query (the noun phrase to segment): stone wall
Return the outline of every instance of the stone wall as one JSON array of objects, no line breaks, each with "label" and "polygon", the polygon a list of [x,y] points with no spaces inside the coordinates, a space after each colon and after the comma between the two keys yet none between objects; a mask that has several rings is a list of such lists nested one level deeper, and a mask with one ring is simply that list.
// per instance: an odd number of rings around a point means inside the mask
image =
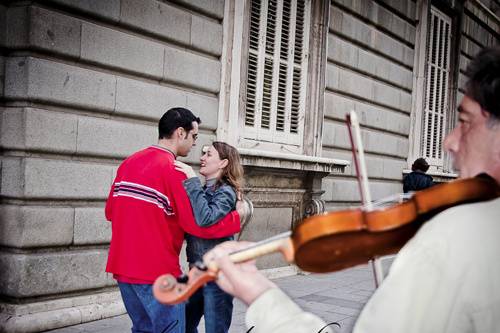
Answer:
[{"label": "stone wall", "polygon": [[[55,0],[35,2],[13,1],[0,5],[0,89],[2,96],[0,123],[1,164],[0,247],[0,332],[34,332],[96,319],[124,312],[114,280],[104,272],[110,235],[110,225],[103,217],[103,206],[120,160],[136,151],[157,141],[157,120],[170,107],[183,106],[194,110],[203,120],[199,141],[203,143],[215,139],[221,71],[223,1],[186,1],[166,2],[135,0],[86,1]],[[199,154],[194,154],[188,161],[198,160]]]}]

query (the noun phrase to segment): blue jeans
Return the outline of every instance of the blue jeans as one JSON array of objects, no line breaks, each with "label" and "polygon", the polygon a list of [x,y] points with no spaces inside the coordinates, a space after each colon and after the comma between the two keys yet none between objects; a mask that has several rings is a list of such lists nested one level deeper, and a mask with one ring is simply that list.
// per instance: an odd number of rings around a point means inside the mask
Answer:
[{"label": "blue jeans", "polygon": [[152,291],[152,285],[146,284],[134,284],[117,282],[118,284],[124,304],[133,324],[132,329],[132,333],[185,333],[185,305],[181,304],[170,306],[164,305],[158,302],[154,297]]},{"label": "blue jeans", "polygon": [[233,305],[233,297],[222,290],[213,282],[210,282],[196,292],[189,300],[186,306],[186,333],[198,333],[197,328],[201,318],[204,314],[205,320],[205,333],[227,333],[231,324]]}]

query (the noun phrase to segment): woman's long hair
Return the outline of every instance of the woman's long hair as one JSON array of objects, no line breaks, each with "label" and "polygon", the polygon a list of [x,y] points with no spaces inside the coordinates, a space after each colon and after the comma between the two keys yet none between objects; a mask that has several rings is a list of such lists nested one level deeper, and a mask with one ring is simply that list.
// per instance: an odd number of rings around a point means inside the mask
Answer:
[{"label": "woman's long hair", "polygon": [[214,141],[212,144],[217,151],[221,160],[226,159],[228,160],[228,164],[222,171],[217,181],[217,186],[220,186],[224,182],[225,182],[232,186],[235,190],[239,199],[241,199],[244,180],[243,176],[244,172],[241,162],[240,156],[236,148],[226,143],[218,141]]}]

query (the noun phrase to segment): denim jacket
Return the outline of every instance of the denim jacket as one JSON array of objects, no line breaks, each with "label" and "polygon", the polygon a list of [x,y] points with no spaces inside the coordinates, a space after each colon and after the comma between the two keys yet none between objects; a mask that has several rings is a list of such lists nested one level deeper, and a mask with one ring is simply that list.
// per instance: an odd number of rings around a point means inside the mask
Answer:
[{"label": "denim jacket", "polygon": [[[216,223],[230,212],[235,209],[237,200],[234,188],[228,184],[224,184],[216,188],[214,179],[207,180],[207,184],[203,187],[198,176],[184,180],[183,184],[190,200],[196,223],[201,227],[207,227]],[[223,242],[233,239],[233,236],[215,239],[204,239],[192,235],[186,234],[187,247],[186,249],[188,263],[194,263],[197,261],[201,261],[204,254],[217,245]]]}]

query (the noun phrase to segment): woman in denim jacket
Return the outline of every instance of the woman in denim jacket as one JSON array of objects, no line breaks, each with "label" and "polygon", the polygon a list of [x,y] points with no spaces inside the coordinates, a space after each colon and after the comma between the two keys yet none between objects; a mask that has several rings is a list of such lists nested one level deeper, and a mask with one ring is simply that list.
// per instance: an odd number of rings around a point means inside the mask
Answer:
[{"label": "woman in denim jacket", "polygon": [[[196,222],[200,227],[207,227],[216,223],[236,207],[236,201],[241,198],[241,190],[243,179],[243,170],[238,151],[233,147],[225,143],[216,141],[210,146],[203,150],[203,154],[200,159],[200,166],[199,173],[206,178],[205,186],[202,186],[201,182],[190,166],[178,161],[175,162],[177,169],[185,173],[188,178],[183,183],[190,200]],[[200,289],[190,298],[186,308],[186,333],[196,333],[201,316],[205,316],[205,333],[227,333],[231,323],[233,304],[233,297],[220,289],[214,282],[210,282]],[[187,259],[191,267],[196,261],[202,261],[203,255],[218,244],[229,240],[233,240],[233,236],[216,239],[205,239],[186,234],[187,246]]]}]

